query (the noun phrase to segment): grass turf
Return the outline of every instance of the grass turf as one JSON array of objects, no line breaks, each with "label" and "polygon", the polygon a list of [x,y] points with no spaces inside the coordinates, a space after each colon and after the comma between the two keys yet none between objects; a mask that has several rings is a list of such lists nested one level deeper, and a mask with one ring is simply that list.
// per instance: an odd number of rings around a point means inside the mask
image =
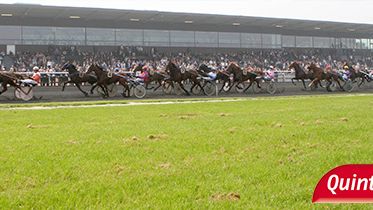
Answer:
[{"label": "grass turf", "polygon": [[112,209],[116,208],[191,209],[223,208],[250,209],[270,208],[277,209],[332,208],[351,208],[368,209],[372,206],[361,204],[311,204],[312,193],[319,179],[329,170],[339,165],[353,163],[373,163],[372,133],[373,115],[373,95],[357,96],[283,98],[215,103],[153,105],[118,107],[79,108],[48,110],[0,110],[0,206],[5,209],[28,208],[75,208]]}]

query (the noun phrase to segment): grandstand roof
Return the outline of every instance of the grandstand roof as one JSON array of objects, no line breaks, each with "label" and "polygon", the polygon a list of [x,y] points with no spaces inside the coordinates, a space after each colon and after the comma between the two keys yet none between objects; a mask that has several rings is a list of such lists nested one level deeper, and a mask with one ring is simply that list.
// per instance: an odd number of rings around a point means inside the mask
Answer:
[{"label": "grandstand roof", "polygon": [[86,8],[47,6],[23,4],[0,4],[0,25],[50,26],[67,27],[86,27],[109,28],[127,28],[177,30],[212,31],[230,32],[273,33],[287,35],[346,37],[369,38],[373,37],[373,25],[369,24],[359,24],[336,22],[317,21],[288,19],[270,18],[243,16],[214,15],[210,14],[179,13],[152,11],[125,10],[113,9]]}]

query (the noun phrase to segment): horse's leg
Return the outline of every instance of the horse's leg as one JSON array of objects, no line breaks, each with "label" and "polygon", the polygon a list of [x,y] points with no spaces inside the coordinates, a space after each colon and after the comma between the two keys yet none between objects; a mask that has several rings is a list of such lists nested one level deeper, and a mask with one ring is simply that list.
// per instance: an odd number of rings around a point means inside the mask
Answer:
[{"label": "horse's leg", "polygon": [[299,81],[299,79],[295,77],[296,78],[292,78],[291,81],[294,86],[296,86],[296,83],[293,81],[295,80]]},{"label": "horse's leg", "polygon": [[301,79],[302,82],[305,90],[307,90],[306,83],[305,85],[305,80],[303,79]]},{"label": "horse's leg", "polygon": [[[128,81],[120,81],[120,83],[123,87],[124,88],[124,92],[122,94],[123,97],[130,97],[130,88],[127,82]],[[125,93],[127,90],[127,96]]]},{"label": "horse's leg", "polygon": [[128,97],[130,97],[130,88],[128,84],[126,84],[126,88]]},{"label": "horse's leg", "polygon": [[108,95],[108,91],[106,85],[104,84],[98,84],[97,82],[96,86],[100,87],[103,93],[103,98],[110,97]]},{"label": "horse's leg", "polygon": [[200,87],[204,95],[207,95],[204,90],[204,86],[203,88],[201,84],[196,78],[195,81],[196,79],[195,83],[198,84],[196,85]]},{"label": "horse's leg", "polygon": [[226,92],[229,92],[233,87],[234,86],[236,86],[240,84],[240,82],[239,82],[235,85],[235,80],[229,87],[228,91]]},{"label": "horse's leg", "polygon": [[230,87],[231,82],[228,78],[228,80],[223,80],[223,84],[220,90],[219,91],[220,94],[223,90],[227,82],[228,82],[228,87]]},{"label": "horse's leg", "polygon": [[313,84],[314,86],[314,82],[315,84],[318,80],[316,77],[315,79],[311,81],[311,83],[307,86],[312,87]]},{"label": "horse's leg", "polygon": [[320,80],[318,83],[322,89],[323,87],[324,89],[324,87],[321,82]]},{"label": "horse's leg", "polygon": [[65,87],[69,82],[70,84],[70,81],[67,81],[63,82],[62,92],[63,90],[64,92]]},{"label": "horse's leg", "polygon": [[0,95],[5,92],[7,91],[7,84],[8,83],[4,82],[2,84],[2,90],[0,91]]},{"label": "horse's leg", "polygon": [[[256,82],[255,78],[254,80],[250,80],[248,87],[245,88],[243,92],[245,92],[251,87],[254,82],[255,80]],[[258,86],[260,89],[259,83]]]},{"label": "horse's leg", "polygon": [[344,91],[345,91],[343,87],[340,83],[339,79],[338,78],[334,78],[334,79],[337,83],[340,89]]},{"label": "horse's leg", "polygon": [[190,89],[190,92],[192,92],[193,88],[197,86],[196,82],[194,81],[193,80],[193,84]]},{"label": "horse's leg", "polygon": [[219,93],[221,93],[222,92],[224,87],[226,83],[226,81],[224,81],[221,88],[220,87]]},{"label": "horse's leg", "polygon": [[362,75],[360,84],[358,84],[359,89],[364,82],[365,78],[364,76],[363,76]]},{"label": "horse's leg", "polygon": [[145,89],[150,90],[154,89],[154,87],[149,87],[151,88],[148,87],[149,85],[152,81],[148,81],[146,82],[145,83]]},{"label": "horse's leg", "polygon": [[159,88],[162,86],[162,81],[160,80],[158,80],[158,83],[159,85],[153,89],[153,93],[154,92]]},{"label": "horse's leg", "polygon": [[99,85],[97,83],[93,85],[90,91],[91,94],[93,94],[93,90]]},{"label": "horse's leg", "polygon": [[181,81],[178,82],[178,83],[180,86],[189,97],[190,93],[186,90]]},{"label": "horse's leg", "polygon": [[81,87],[79,83],[74,83],[79,90],[87,97],[88,95],[88,93],[81,89]]},{"label": "horse's leg", "polygon": [[104,92],[107,98],[109,98],[109,92],[108,88],[106,84],[103,84],[104,90]]},{"label": "horse's leg", "polygon": [[261,79],[255,79],[256,84],[257,82],[257,87],[261,89],[260,83],[261,81]]}]

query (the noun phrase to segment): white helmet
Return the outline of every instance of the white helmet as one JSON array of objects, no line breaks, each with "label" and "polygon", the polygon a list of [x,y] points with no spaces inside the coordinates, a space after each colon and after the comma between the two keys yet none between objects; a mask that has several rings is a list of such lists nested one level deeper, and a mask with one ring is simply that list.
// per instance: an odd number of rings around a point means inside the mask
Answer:
[{"label": "white helmet", "polygon": [[38,66],[34,66],[33,69],[34,71],[38,71],[39,69],[39,67]]}]

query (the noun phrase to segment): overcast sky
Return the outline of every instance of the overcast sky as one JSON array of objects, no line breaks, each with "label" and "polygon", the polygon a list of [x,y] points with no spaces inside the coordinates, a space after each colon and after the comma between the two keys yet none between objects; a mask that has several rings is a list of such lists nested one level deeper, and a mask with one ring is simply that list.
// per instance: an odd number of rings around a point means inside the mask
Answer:
[{"label": "overcast sky", "polygon": [[373,2],[370,0],[57,0],[59,1],[45,0],[41,1],[35,0],[0,0],[0,3],[24,3],[48,5],[63,6],[85,7],[106,8],[128,9],[141,10],[155,10],[160,11],[183,12],[218,14],[269,17],[315,20],[334,21],[340,22],[363,23],[373,24]]}]

